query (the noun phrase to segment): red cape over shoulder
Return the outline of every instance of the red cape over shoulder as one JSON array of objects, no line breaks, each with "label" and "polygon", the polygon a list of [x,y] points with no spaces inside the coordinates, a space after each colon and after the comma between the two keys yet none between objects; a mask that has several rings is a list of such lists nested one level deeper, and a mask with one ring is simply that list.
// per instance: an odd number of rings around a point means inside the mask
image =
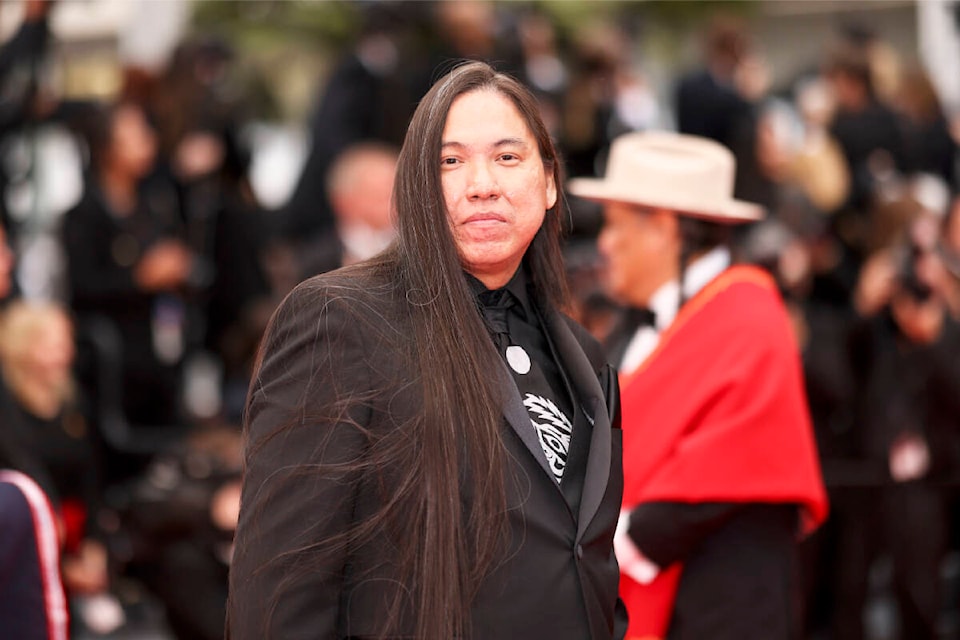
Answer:
[{"label": "red cape over shoulder", "polygon": [[[756,267],[736,266],[724,272],[686,303],[661,340],[657,349],[634,374],[621,377],[625,481],[623,505],[626,510],[648,501],[796,503],[802,507],[804,532],[812,531],[827,517],[827,503],[803,385],[802,366],[784,306],[770,276]],[[672,566],[647,587],[621,575],[621,593],[630,615],[628,638],[664,636],[682,567]]]}]

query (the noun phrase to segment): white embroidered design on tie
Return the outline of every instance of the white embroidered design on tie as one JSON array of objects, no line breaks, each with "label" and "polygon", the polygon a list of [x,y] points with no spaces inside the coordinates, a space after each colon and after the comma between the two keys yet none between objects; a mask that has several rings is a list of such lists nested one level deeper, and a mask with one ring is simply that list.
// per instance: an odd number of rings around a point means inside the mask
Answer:
[{"label": "white embroidered design on tie", "polygon": [[531,416],[531,421],[536,430],[550,468],[557,481],[560,483],[567,460],[572,431],[572,424],[566,415],[550,400],[527,392],[523,405],[528,409]]}]

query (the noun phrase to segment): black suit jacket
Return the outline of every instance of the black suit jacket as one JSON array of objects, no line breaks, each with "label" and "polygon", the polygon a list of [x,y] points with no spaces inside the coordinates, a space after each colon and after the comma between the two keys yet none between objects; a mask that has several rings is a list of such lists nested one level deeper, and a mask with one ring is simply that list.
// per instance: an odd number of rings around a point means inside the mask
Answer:
[{"label": "black suit jacket", "polygon": [[[233,639],[374,637],[378,631],[386,602],[401,588],[390,569],[391,537],[405,533],[385,530],[376,542],[357,548],[310,548],[381,506],[389,470],[365,473],[359,478],[336,474],[336,462],[363,461],[365,443],[357,424],[375,434],[393,429],[421,406],[415,382],[398,391],[397,381],[409,376],[395,346],[398,339],[411,335],[395,287],[373,267],[362,265],[309,279],[293,291],[277,312],[264,339],[261,366],[252,386],[247,415],[247,450],[242,506],[230,579],[227,632]],[[611,545],[623,493],[617,381],[596,343],[578,326],[555,311],[544,312],[544,325],[577,396],[575,432],[583,435],[579,446],[588,447],[579,504],[574,510],[552,476],[519,394],[506,367],[496,373],[504,386],[505,483],[508,507],[509,549],[474,597],[471,614],[473,638],[578,640],[623,637],[626,617],[617,597],[618,569]],[[348,390],[365,398],[364,404],[339,407],[332,400]],[[323,477],[303,466],[315,462],[328,464]]]}]

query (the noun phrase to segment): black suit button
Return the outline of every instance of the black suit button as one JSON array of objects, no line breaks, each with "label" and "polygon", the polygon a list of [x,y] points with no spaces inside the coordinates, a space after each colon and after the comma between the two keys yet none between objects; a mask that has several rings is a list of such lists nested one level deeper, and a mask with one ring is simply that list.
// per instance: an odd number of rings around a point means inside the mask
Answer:
[{"label": "black suit button", "polygon": [[582,545],[578,544],[576,547],[576,553],[577,559],[582,559],[583,557],[583,549]]}]

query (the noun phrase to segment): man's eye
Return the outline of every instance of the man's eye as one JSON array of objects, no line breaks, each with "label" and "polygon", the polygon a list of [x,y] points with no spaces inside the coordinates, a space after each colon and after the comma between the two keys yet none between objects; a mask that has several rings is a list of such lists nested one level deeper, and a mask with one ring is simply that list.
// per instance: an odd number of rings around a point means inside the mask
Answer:
[{"label": "man's eye", "polygon": [[509,153],[507,153],[500,156],[501,160],[508,161],[515,161],[519,159],[515,154]]},{"label": "man's eye", "polygon": [[446,165],[453,165],[457,164],[458,160],[456,158],[450,157],[446,157],[441,159],[441,164]]}]

